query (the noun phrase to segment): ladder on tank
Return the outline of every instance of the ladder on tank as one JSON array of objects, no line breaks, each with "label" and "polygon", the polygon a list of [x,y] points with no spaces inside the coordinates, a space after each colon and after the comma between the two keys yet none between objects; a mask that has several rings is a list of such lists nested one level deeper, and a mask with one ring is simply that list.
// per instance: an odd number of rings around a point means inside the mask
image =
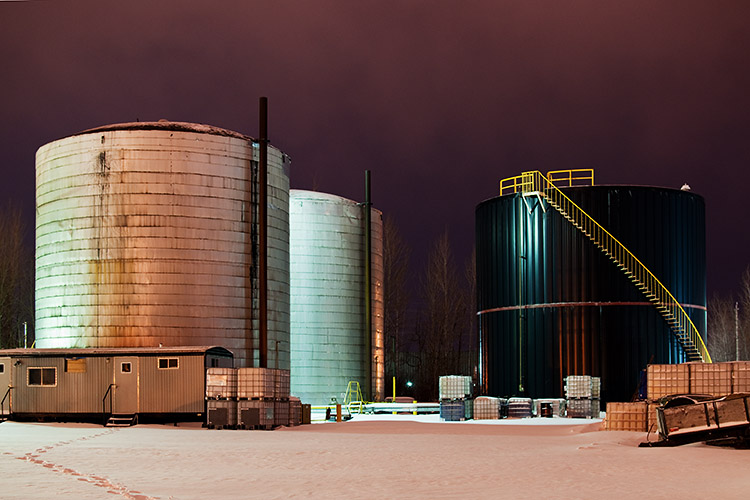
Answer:
[{"label": "ladder on tank", "polygon": [[646,266],[641,263],[627,248],[560,190],[553,182],[566,182],[568,186],[579,185],[574,183],[582,181],[590,181],[589,185],[593,185],[593,170],[568,170],[548,172],[547,177],[538,171],[524,172],[519,176],[501,180],[501,196],[506,191],[520,193],[524,196],[536,196],[544,199],[609,257],[653,304],[666,321],[683,348],[689,361],[712,362],[709,353],[696,327],[684,309],[669,291]]}]

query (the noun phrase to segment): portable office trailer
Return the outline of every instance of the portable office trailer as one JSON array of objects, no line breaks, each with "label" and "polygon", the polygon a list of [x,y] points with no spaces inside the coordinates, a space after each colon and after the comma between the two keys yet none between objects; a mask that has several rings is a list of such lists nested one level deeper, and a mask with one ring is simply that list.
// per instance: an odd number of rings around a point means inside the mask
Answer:
[{"label": "portable office trailer", "polygon": [[6,402],[12,419],[40,419],[98,421],[111,414],[137,415],[140,420],[202,420],[205,411],[206,367],[233,367],[233,353],[223,347],[209,346],[135,348],[49,349],[16,349],[0,351],[0,361],[4,366],[4,373],[0,374],[0,391],[10,394]]},{"label": "portable office trailer", "polygon": [[0,355],[0,419],[1,419],[10,414],[10,374],[11,358]]}]

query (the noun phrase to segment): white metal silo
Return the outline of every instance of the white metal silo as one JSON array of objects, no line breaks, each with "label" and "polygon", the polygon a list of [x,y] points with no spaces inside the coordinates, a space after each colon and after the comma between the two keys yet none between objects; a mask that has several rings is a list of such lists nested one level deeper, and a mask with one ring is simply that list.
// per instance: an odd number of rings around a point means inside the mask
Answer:
[{"label": "white metal silo", "polygon": [[[236,366],[253,366],[258,361],[257,287],[254,283],[253,255],[257,253],[257,141],[241,134],[204,125],[163,121],[109,125],[51,142],[38,149],[36,161],[36,335],[38,347],[112,347],[194,345],[220,345],[234,351]],[[268,367],[289,369],[288,158],[276,148],[268,147]]]},{"label": "white metal silo", "polygon": [[[365,210],[362,204],[334,195],[302,190],[290,190],[290,229],[291,353],[291,392],[305,403],[328,404],[333,396],[342,401],[349,381],[358,381],[372,400],[382,400],[384,396],[383,317],[383,268],[382,213],[371,207],[372,227],[372,320],[371,352],[366,352],[364,305],[365,297]],[[366,391],[368,365],[371,370],[372,389]]]}]

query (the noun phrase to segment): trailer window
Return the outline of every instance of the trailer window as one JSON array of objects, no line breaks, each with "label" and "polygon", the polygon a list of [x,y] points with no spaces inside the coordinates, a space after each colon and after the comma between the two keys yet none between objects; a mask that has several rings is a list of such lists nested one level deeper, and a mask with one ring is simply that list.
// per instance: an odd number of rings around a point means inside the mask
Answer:
[{"label": "trailer window", "polygon": [[65,358],[65,372],[72,373],[86,373],[86,358]]},{"label": "trailer window", "polygon": [[132,371],[132,366],[131,362],[122,362],[121,365],[121,373],[131,373]]},{"label": "trailer window", "polygon": [[178,362],[178,358],[158,358],[158,369],[178,369],[179,365]]},{"label": "trailer window", "polygon": [[27,370],[27,386],[56,386],[56,367],[29,367]]},{"label": "trailer window", "polygon": [[5,369],[4,370],[5,366],[4,363],[0,363],[0,374],[4,373]]}]

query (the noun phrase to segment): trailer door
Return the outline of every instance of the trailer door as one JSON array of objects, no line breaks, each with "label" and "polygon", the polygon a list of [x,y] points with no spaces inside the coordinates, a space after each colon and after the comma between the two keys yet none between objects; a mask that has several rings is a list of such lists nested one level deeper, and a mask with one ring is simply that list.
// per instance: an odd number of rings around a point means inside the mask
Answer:
[{"label": "trailer door", "polygon": [[11,358],[7,357],[0,357],[0,401],[2,401],[2,405],[0,405],[0,415],[10,415],[11,394],[8,391],[11,386]]},{"label": "trailer door", "polygon": [[113,411],[116,414],[134,414],[138,413],[138,357],[115,357],[114,376]]}]

